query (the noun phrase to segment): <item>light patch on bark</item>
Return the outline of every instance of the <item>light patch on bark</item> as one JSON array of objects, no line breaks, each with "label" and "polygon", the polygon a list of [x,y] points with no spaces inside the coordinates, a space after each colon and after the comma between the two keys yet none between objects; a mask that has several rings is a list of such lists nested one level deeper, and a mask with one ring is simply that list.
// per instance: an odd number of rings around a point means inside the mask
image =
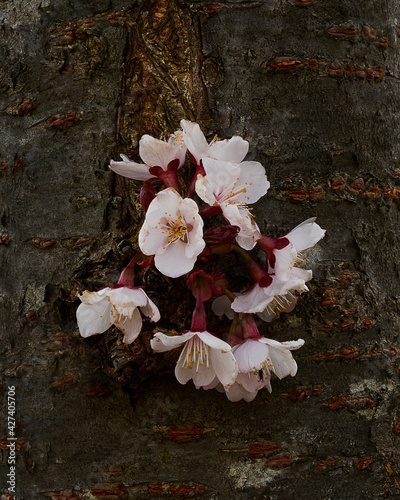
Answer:
[{"label": "light patch on bark", "polygon": [[274,480],[282,472],[279,470],[275,470],[266,468],[264,459],[263,461],[251,462],[239,462],[231,464],[228,469],[227,474],[228,476],[233,478],[235,489],[241,489],[253,487],[260,488]]},{"label": "light patch on bark", "polygon": [[50,4],[50,0],[14,0],[14,1],[5,3],[2,7],[0,15],[0,20],[4,23],[14,28],[20,25],[27,24],[31,24],[36,21],[39,21],[41,17],[40,9],[47,8]]},{"label": "light patch on bark", "polygon": [[28,284],[25,293],[23,304],[23,312],[25,313],[30,310],[36,310],[45,304],[44,303],[45,289],[45,285],[39,286],[35,286],[31,284]]}]

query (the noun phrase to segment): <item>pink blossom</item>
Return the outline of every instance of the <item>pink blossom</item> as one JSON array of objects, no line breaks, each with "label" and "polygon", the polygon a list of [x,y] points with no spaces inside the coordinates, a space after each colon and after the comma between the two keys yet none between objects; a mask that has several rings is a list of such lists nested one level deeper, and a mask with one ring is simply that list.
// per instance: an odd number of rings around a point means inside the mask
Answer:
[{"label": "pink blossom", "polygon": [[104,288],[97,292],[84,291],[80,298],[82,302],[76,311],[79,330],[82,337],[88,337],[96,334],[105,332],[113,324],[124,333],[124,342],[131,343],[136,339],[140,332],[142,327],[142,322],[141,313],[150,318],[151,321],[157,322],[160,318],[159,310],[147,295],[141,288],[134,288],[123,286],[119,286],[115,288]]},{"label": "pink blossom", "polygon": [[254,398],[259,390],[265,387],[270,393],[272,390],[270,381],[272,372],[280,379],[289,375],[295,376],[297,372],[297,365],[290,351],[300,348],[304,344],[304,340],[300,339],[296,341],[286,342],[280,342],[260,336],[258,339],[249,339],[233,347],[232,351],[238,364],[239,371],[235,383],[230,388],[226,389],[226,396],[232,401],[237,401],[243,399],[250,401]]},{"label": "pink blossom", "polygon": [[149,135],[143,135],[139,142],[139,154],[144,164],[137,163],[128,159],[125,155],[120,155],[123,161],[116,162],[112,160],[110,164],[110,169],[122,176],[141,181],[145,181],[159,176],[155,173],[149,171],[154,167],[159,167],[166,172],[171,164],[177,164],[177,168],[181,168],[185,162],[186,147],[183,140],[183,135],[182,131],[178,131],[169,138],[168,142],[156,139]]},{"label": "pink blossom", "polygon": [[183,135],[185,144],[189,152],[198,166],[202,159],[207,157],[236,163],[240,163],[248,153],[249,146],[248,142],[238,136],[234,136],[228,140],[221,140],[213,139],[209,145],[206,139],[198,124],[185,120],[181,120],[181,126],[183,130]]},{"label": "pink blossom", "polygon": [[169,277],[179,277],[192,270],[199,254],[203,251],[205,244],[203,237],[203,221],[199,214],[197,204],[191,199],[183,198],[171,187],[158,193],[153,201],[149,205],[144,223],[139,234],[139,246],[144,255],[155,255],[155,265],[160,272]]},{"label": "pink blossom", "polygon": [[204,157],[202,161],[206,176],[198,175],[195,188],[198,196],[210,206],[218,206],[227,220],[234,226],[239,227],[239,233],[236,239],[239,245],[246,250],[252,249],[256,244],[261,234],[252,214],[248,209],[248,205],[256,202],[266,193],[270,185],[267,179],[263,166],[259,162],[250,161],[237,164]]},{"label": "pink blossom", "polygon": [[238,371],[238,366],[232,353],[230,345],[206,331],[198,332],[191,331],[177,336],[169,336],[159,332],[155,334],[155,336],[151,341],[152,348],[157,352],[164,352],[175,348],[184,344],[184,347],[179,357],[175,370],[176,379],[182,384],[186,384],[191,378],[197,388],[202,387],[207,388],[216,378],[216,383],[220,382],[224,387],[228,387],[235,382]]}]

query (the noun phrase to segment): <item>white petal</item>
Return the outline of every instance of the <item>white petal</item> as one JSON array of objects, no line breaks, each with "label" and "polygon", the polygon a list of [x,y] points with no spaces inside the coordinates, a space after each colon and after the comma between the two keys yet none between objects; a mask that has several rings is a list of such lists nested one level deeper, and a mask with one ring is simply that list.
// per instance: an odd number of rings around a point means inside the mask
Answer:
[{"label": "white petal", "polygon": [[155,266],[160,272],[166,276],[174,278],[184,275],[192,270],[197,259],[197,255],[189,259],[186,255],[186,245],[183,241],[179,240],[174,243],[167,246],[164,253],[155,256]]},{"label": "white petal", "polygon": [[181,120],[181,126],[183,130],[184,134],[184,140],[188,150],[196,160],[198,163],[202,157],[208,153],[209,146],[205,137],[198,124],[196,123],[185,120]]},{"label": "white petal", "polygon": [[140,289],[133,289],[126,287],[119,287],[121,288],[112,289],[109,295],[109,299],[118,314],[127,317],[131,317],[138,306],[147,306],[147,295]]},{"label": "white petal", "polygon": [[307,249],[315,245],[318,241],[324,237],[326,231],[322,229],[319,225],[315,223],[315,218],[312,218],[305,221],[284,236],[292,243],[293,243],[297,251],[302,251]]},{"label": "white petal", "polygon": [[88,337],[92,335],[106,331],[113,323],[111,316],[111,309],[112,307],[107,297],[103,297],[101,300],[97,301],[90,305],[83,303],[79,306],[76,313],[79,330],[82,337]]},{"label": "white petal", "polygon": [[139,146],[139,155],[148,167],[158,166],[166,170],[169,163],[176,158],[180,158],[181,152],[181,148],[160,140],[154,138],[149,135],[145,135],[140,139]]},{"label": "white petal", "polygon": [[266,364],[266,360],[269,354],[269,347],[264,343],[258,342],[258,340],[248,340],[233,347],[232,351],[238,364],[239,371],[244,373],[258,371]]},{"label": "white petal", "polygon": [[148,317],[152,322],[156,322],[159,321],[160,317],[160,313],[158,308],[154,303],[149,297],[147,297],[148,301],[147,305],[142,307],[140,307],[141,313]]},{"label": "white petal", "polygon": [[151,340],[151,347],[157,352],[164,352],[175,348],[183,344],[197,334],[194,332],[188,332],[182,335],[173,336],[169,336],[164,334],[158,331]]},{"label": "white petal", "polygon": [[[261,389],[265,386],[265,380],[261,380],[259,376],[258,372],[254,373],[239,373],[237,377],[236,382],[242,385],[247,391],[252,393],[257,391]],[[269,376],[268,379],[269,381]]]},{"label": "white petal", "polygon": [[169,233],[166,233],[165,229],[160,227],[153,228],[149,226],[145,219],[145,221],[140,230],[138,239],[139,247],[142,253],[146,255],[155,255],[156,253],[160,254],[164,252],[169,244],[168,239]]},{"label": "white petal", "polygon": [[225,391],[228,399],[233,402],[236,402],[242,399],[243,399],[247,402],[249,402],[253,400],[256,396],[258,391],[252,392],[247,391],[243,386],[235,382],[229,389]]},{"label": "white petal", "polygon": [[179,130],[174,133],[174,134],[169,137],[168,143],[178,148],[178,152],[179,156],[176,157],[179,159],[179,167],[177,168],[181,168],[184,164],[186,160],[186,146],[184,142],[183,132]]},{"label": "white petal", "polygon": [[192,369],[192,380],[196,387],[209,386],[214,381],[216,373],[213,366],[206,366],[206,363],[198,366],[193,365]]},{"label": "white petal", "polygon": [[219,350],[223,353],[230,352],[231,350],[231,346],[226,342],[225,342],[217,337],[206,331],[202,332],[195,332],[196,335],[206,344],[213,349],[215,349]]},{"label": "white petal", "polygon": [[296,263],[297,255],[296,249],[295,249],[293,244],[289,242],[287,246],[281,249],[276,249],[273,251],[276,259],[275,264],[273,269],[277,278],[282,281],[286,281],[289,280],[292,269],[295,263]]},{"label": "white petal", "polygon": [[199,174],[195,186],[195,190],[200,199],[211,206],[219,205],[217,202],[213,192],[213,185],[209,181],[206,176],[203,176]]},{"label": "white petal", "polygon": [[122,176],[132,179],[141,181],[145,181],[156,177],[151,175],[149,171],[149,167],[146,165],[137,163],[127,159],[124,161],[120,161],[118,162],[111,160],[110,165],[110,169],[116,173]]},{"label": "white petal", "polygon": [[188,240],[185,252],[187,258],[191,259],[198,256],[203,250],[205,246],[205,243],[203,239],[203,227],[204,223],[198,211],[198,205],[194,200],[186,198],[179,204],[179,209],[182,216],[188,229]]},{"label": "white petal", "polygon": [[103,299],[105,295],[108,295],[111,290],[111,288],[107,287],[102,289],[97,292],[90,292],[86,290],[81,294],[83,295],[79,295],[79,297],[84,304],[91,305]]},{"label": "white petal", "polygon": [[145,220],[147,225],[151,227],[157,227],[162,219],[169,220],[174,220],[180,215],[179,206],[182,201],[181,196],[172,188],[168,188],[159,192],[150,204],[147,211]]},{"label": "white petal", "polygon": [[256,284],[255,286],[235,299],[232,304],[232,309],[237,312],[249,313],[253,313],[260,312],[264,310],[267,304],[273,300],[273,296],[264,291],[268,290]]},{"label": "white petal", "polygon": [[263,338],[261,341],[269,346],[270,357],[274,367],[273,370],[276,375],[281,379],[289,375],[289,374],[293,376],[297,373],[297,365],[290,351],[294,349],[297,349],[304,344],[304,340],[300,339],[296,341],[280,343],[271,339]]},{"label": "white petal", "polygon": [[266,194],[270,186],[270,184],[267,178],[264,167],[259,162],[251,161],[248,161],[240,163],[240,175],[236,185],[238,191],[244,191],[239,193],[232,199],[235,201],[241,201],[247,204],[253,204]]},{"label": "white petal", "polygon": [[261,234],[257,225],[253,217],[248,209],[239,205],[234,205],[226,203],[222,203],[221,208],[224,216],[231,224],[239,227],[240,229],[239,233],[236,239],[239,245],[246,250],[251,250],[256,245],[257,241],[261,238]]},{"label": "white petal", "polygon": [[218,140],[214,141],[210,144],[209,149],[208,156],[218,159],[234,163],[240,163],[248,153],[249,145],[248,141],[245,140],[239,136],[234,136],[228,140]]},{"label": "white petal", "polygon": [[132,343],[138,336],[142,328],[142,320],[140,312],[136,308],[133,313],[131,318],[125,317],[119,321],[116,325],[118,329],[124,333],[124,342],[128,344]]},{"label": "white petal", "polygon": [[213,158],[203,158],[202,162],[206,175],[206,181],[211,185],[215,197],[218,202],[221,203],[228,200],[237,193],[236,184],[238,181],[240,176],[241,170],[239,165],[224,161],[212,159]]},{"label": "white petal", "polygon": [[225,352],[218,349],[210,349],[210,359],[216,375],[224,387],[228,387],[233,384],[236,379],[238,372],[238,366],[232,352]]}]

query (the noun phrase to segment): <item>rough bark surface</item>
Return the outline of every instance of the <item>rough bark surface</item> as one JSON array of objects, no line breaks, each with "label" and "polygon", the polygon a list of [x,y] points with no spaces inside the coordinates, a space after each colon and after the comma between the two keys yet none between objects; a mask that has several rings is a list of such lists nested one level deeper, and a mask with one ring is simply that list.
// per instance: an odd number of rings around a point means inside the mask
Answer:
[{"label": "rough bark surface", "polygon": [[[22,0],[0,3],[0,96],[2,120],[0,150],[0,220],[1,402],[0,419],[2,500],[14,498],[7,493],[8,456],[7,387],[15,386],[17,402],[17,499],[123,499],[166,498],[243,499],[280,498],[366,499],[400,495],[399,324],[399,251],[400,151],[399,27],[400,5],[396,0],[283,0],[211,2],[102,0],[96,1]],[[250,158],[264,163],[272,188],[254,210],[262,230],[275,238],[313,215],[328,234],[308,258],[315,275],[310,290],[294,310],[262,330],[276,340],[306,339],[306,345],[294,354],[300,368],[296,377],[273,381],[273,394],[260,393],[252,403],[230,403],[223,394],[179,385],[173,375],[173,356],[151,355],[149,340],[155,325],[146,324],[141,338],[131,346],[125,346],[117,329],[89,339],[80,338],[75,319],[79,292],[113,284],[135,248],[143,213],[138,202],[138,184],[112,175],[107,164],[121,152],[135,158],[139,137],[146,132],[157,137],[173,132],[182,117],[198,121],[208,134],[223,137],[239,134],[251,142]],[[175,283],[150,270],[139,275],[164,313],[163,328],[181,330],[189,327],[185,287],[174,296]]]}]

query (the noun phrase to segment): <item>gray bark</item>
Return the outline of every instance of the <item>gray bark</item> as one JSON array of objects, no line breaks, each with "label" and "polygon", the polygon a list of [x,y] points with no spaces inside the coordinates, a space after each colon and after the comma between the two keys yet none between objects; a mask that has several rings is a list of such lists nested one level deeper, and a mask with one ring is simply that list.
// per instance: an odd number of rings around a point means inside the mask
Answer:
[{"label": "gray bark", "polygon": [[[399,330],[399,193],[400,173],[399,128],[399,4],[394,0],[291,0],[207,2],[103,0],[98,2],[29,1],[0,2],[1,108],[0,176],[1,180],[0,220],[1,400],[0,422],[2,499],[12,499],[7,493],[7,387],[15,385],[17,420],[17,499],[124,499],[193,497],[208,499],[377,498],[400,495]],[[137,245],[137,234],[144,215],[138,202],[138,183],[113,176],[107,165],[121,153],[137,158],[138,139],[145,133],[158,137],[175,131],[182,117],[198,121],[209,136],[242,135],[251,145],[249,158],[264,163],[272,188],[254,210],[262,231],[276,237],[314,215],[328,234],[307,259],[315,274],[309,290],[292,313],[263,328],[262,333],[279,341],[305,338],[306,345],[294,354],[300,368],[295,378],[274,379],[272,395],[263,390],[252,403],[231,403],[217,391],[196,391],[191,383],[181,387],[173,377],[174,355],[153,355],[148,344],[155,326],[147,323],[141,336],[132,346],[125,346],[117,329],[89,339],[80,338],[75,318],[79,292],[113,284]],[[162,310],[161,328],[179,331],[189,328],[191,305],[183,280],[170,280],[151,270],[138,276]],[[224,265],[239,280],[246,276],[229,262]]]}]

